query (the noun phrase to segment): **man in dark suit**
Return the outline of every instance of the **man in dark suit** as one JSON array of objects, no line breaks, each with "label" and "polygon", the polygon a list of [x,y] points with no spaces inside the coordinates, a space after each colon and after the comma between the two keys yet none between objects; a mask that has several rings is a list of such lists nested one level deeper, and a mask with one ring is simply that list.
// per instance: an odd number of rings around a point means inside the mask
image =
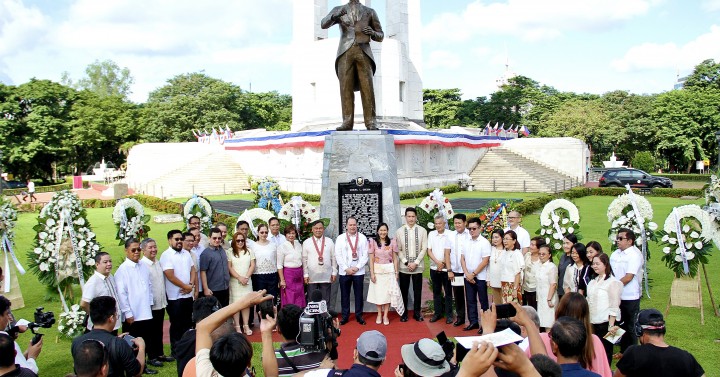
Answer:
[{"label": "man in dark suit", "polygon": [[343,121],[342,125],[336,129],[340,131],[349,131],[353,129],[354,115],[354,91],[360,91],[365,125],[368,130],[377,130],[376,121],[375,99],[373,84],[373,76],[376,70],[376,65],[370,47],[370,41],[382,42],[384,35],[377,14],[373,9],[360,4],[358,0],[351,0],[345,5],[335,7],[321,22],[321,28],[326,29],[336,24],[340,25],[341,35],[335,65],[340,87]]}]

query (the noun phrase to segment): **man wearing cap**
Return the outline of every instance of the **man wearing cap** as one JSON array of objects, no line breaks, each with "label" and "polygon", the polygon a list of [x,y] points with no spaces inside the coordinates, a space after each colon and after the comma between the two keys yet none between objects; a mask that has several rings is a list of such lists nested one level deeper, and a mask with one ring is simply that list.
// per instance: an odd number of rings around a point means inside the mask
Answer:
[{"label": "man wearing cap", "polygon": [[401,349],[403,364],[399,365],[396,369],[395,375],[432,377],[433,376],[440,376],[449,371],[450,367],[443,349],[441,345],[430,339],[424,338],[415,343],[403,345]]},{"label": "man wearing cap", "polygon": [[386,356],[387,348],[387,341],[384,335],[376,330],[370,330],[362,333],[357,340],[357,345],[353,355],[354,362],[350,369],[346,370],[334,369],[318,369],[306,372],[304,377],[352,377],[363,376],[380,377],[378,370],[384,361]]},{"label": "man wearing cap", "polygon": [[704,371],[692,354],[684,350],[669,345],[665,342],[664,335],[666,331],[665,322],[662,314],[657,309],[646,309],[639,312],[634,329],[635,335],[639,338],[640,345],[630,346],[617,363],[617,369],[614,374],[615,377],[634,376],[651,376],[655,377],[672,376],[685,376],[689,377],[704,376]]}]

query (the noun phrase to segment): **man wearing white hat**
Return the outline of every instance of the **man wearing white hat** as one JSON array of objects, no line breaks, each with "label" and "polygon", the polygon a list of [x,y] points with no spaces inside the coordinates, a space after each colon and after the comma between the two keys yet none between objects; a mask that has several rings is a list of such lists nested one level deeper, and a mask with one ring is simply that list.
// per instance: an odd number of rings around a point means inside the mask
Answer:
[{"label": "man wearing white hat", "polygon": [[415,376],[431,377],[442,375],[450,370],[450,366],[446,359],[446,355],[441,345],[433,340],[424,337],[415,343],[403,345],[401,349],[403,364],[398,366],[395,374]]}]

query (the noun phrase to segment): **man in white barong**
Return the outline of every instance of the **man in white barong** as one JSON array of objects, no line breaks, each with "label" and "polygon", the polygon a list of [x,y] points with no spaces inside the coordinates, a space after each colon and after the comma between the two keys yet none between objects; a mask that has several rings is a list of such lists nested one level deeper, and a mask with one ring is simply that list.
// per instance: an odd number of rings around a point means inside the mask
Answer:
[{"label": "man in white barong", "polygon": [[308,296],[311,297],[313,291],[318,290],[321,292],[323,300],[330,304],[331,290],[331,285],[336,280],[337,272],[337,264],[334,252],[334,242],[329,238],[324,236],[325,227],[321,220],[317,220],[312,224],[311,228],[313,236],[303,242],[302,249],[302,259],[304,279],[307,289]]},{"label": "man in white barong", "polygon": [[335,243],[335,257],[338,265],[339,281],[341,293],[341,325],[346,324],[349,320],[350,308],[350,289],[353,289],[355,300],[355,316],[358,323],[365,325],[363,314],[364,299],[363,294],[363,286],[366,266],[368,262],[368,241],[365,235],[358,232],[357,225],[357,220],[353,217],[348,217],[346,225],[346,232],[338,236]]},{"label": "man in white barong", "polygon": [[[422,277],[424,269],[424,258],[428,248],[427,237],[427,231],[423,228],[417,225],[417,214],[415,208],[409,206],[405,211],[405,224],[396,231],[396,242],[398,246],[398,255],[400,259],[399,274],[399,284],[403,299],[403,303],[406,309],[409,309],[408,304],[408,297],[410,283],[412,280],[414,305],[414,319],[417,321],[423,321],[421,310]],[[401,322],[408,322],[408,312],[406,311],[401,317]]]}]

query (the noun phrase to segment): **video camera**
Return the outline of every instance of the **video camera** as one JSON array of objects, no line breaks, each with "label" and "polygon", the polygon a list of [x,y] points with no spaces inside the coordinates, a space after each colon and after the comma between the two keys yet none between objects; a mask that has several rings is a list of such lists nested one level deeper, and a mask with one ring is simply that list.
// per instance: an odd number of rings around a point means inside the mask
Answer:
[{"label": "video camera", "polygon": [[306,350],[311,352],[324,351],[328,351],[331,359],[337,359],[337,338],[340,334],[340,330],[334,327],[333,323],[334,315],[328,311],[326,301],[322,299],[322,294],[318,291],[314,291],[311,298],[299,320],[299,326],[300,330],[297,341]]},{"label": "video camera", "polygon": [[55,317],[53,312],[43,312],[44,307],[37,307],[34,313],[34,322],[28,323],[28,327],[35,336],[33,338],[31,342],[33,345],[40,341],[40,340],[44,334],[36,332],[36,328],[49,328],[56,322]]}]

